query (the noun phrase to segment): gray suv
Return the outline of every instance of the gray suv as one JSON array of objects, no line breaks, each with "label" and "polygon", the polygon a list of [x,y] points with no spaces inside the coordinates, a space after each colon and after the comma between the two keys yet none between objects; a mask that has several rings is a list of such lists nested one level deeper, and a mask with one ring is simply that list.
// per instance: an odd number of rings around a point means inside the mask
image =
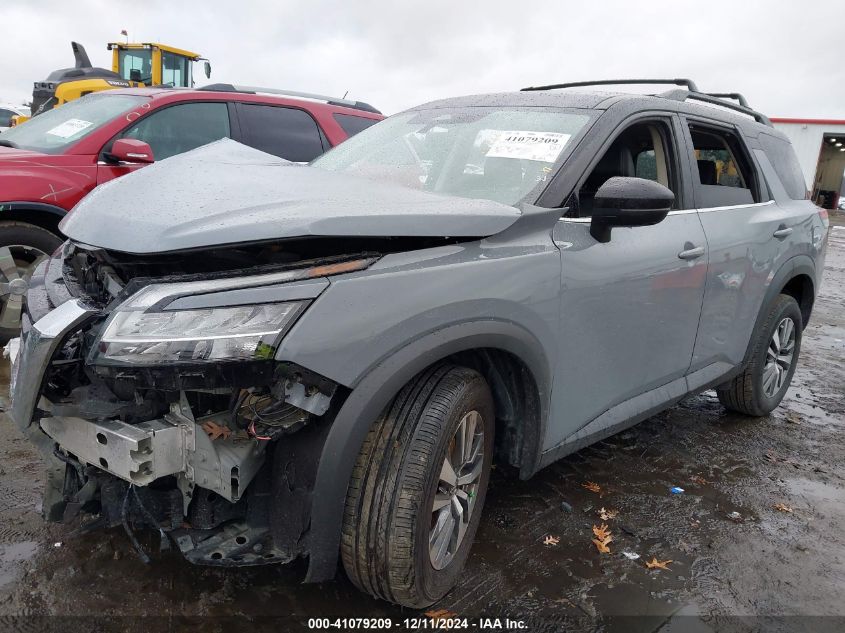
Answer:
[{"label": "gray suv", "polygon": [[389,117],[306,166],[293,164],[225,139],[98,187],[62,223],[68,241],[32,277],[21,341],[8,346],[14,361],[11,418],[42,451],[47,468],[44,511],[50,521],[91,514],[84,528],[122,525],[144,558],[133,531],[150,527],[174,542],[190,562],[239,567],[308,557],[307,581],[331,579],[340,560],[353,583],[375,596],[414,608],[432,604],[457,582],[478,526],[493,462],[528,479],[545,465],[712,387],[726,408],[753,416],[767,415],[779,404],[790,383],[821,278],[829,220],[810,200],[792,147],[764,116],[744,105],[700,92],[689,80],[670,80],[682,86],[654,96],[574,90],[567,84],[433,102]]}]

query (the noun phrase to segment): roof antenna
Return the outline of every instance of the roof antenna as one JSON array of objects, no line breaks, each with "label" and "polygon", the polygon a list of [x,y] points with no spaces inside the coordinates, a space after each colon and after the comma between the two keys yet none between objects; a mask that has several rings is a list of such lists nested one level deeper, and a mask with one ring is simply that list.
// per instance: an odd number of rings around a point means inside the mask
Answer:
[{"label": "roof antenna", "polygon": [[344,94],[342,98],[342,99],[346,99],[347,96],[349,91],[347,90]]}]

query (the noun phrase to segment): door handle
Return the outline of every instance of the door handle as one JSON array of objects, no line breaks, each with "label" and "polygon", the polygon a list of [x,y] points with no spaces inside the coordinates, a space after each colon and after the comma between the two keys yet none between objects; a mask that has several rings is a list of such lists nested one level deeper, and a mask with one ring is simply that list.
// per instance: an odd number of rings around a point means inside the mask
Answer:
[{"label": "door handle", "polygon": [[793,230],[791,227],[786,227],[782,225],[773,233],[774,238],[783,239],[787,237],[792,234]]},{"label": "door handle", "polygon": [[[705,249],[702,245],[697,247],[689,248],[677,254],[679,258],[685,260],[692,260],[704,255]],[[693,246],[690,243],[689,246]]]}]

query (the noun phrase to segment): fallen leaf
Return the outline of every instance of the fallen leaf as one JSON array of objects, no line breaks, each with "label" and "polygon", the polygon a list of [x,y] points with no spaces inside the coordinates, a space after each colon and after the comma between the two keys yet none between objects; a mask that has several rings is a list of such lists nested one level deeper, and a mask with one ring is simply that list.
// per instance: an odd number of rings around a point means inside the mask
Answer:
[{"label": "fallen leaf", "polygon": [[221,437],[224,439],[228,439],[232,432],[228,427],[219,425],[210,420],[203,423],[202,427],[209,437],[213,441]]},{"label": "fallen leaf", "polygon": [[558,545],[560,541],[560,537],[553,536],[551,535],[547,535],[543,541],[544,544],[548,546],[554,546]]},{"label": "fallen leaf", "polygon": [[561,598],[556,599],[552,602],[554,602],[558,604],[564,604],[570,607],[575,607],[576,605],[570,600],[567,598],[563,597]]},{"label": "fallen leaf", "polygon": [[594,482],[589,481],[582,484],[582,487],[594,493],[600,494],[602,493],[602,489],[600,485]]},{"label": "fallen leaf", "polygon": [[612,553],[608,546],[613,540],[613,538],[607,525],[603,524],[599,526],[592,525],[592,530],[596,538],[592,539],[592,541],[600,553]]},{"label": "fallen leaf", "polygon": [[773,508],[781,512],[788,513],[793,513],[793,509],[783,503],[778,503],[773,506]]},{"label": "fallen leaf", "polygon": [[694,483],[698,485],[707,485],[709,482],[705,479],[699,475],[694,475],[690,478],[693,483]]},{"label": "fallen leaf", "polygon": [[803,420],[802,416],[799,414],[791,411],[786,414],[785,418],[787,422],[795,424],[800,424]]},{"label": "fallen leaf", "polygon": [[616,518],[618,514],[618,510],[606,510],[603,506],[598,512],[598,514],[602,520],[611,520]]},{"label": "fallen leaf", "polygon": [[440,620],[451,619],[457,617],[457,614],[449,611],[445,609],[441,609],[435,610],[426,611],[425,614],[428,617],[434,620]]},{"label": "fallen leaf", "polygon": [[659,561],[656,557],[653,557],[651,561],[647,561],[645,564],[648,569],[661,569],[665,570],[670,571],[668,564],[672,563],[672,560]]}]

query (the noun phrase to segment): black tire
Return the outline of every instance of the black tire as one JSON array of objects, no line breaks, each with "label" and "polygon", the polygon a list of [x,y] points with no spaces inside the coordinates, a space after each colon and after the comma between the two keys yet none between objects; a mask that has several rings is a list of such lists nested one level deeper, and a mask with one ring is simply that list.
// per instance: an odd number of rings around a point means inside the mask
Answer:
[{"label": "black tire", "polygon": [[[779,295],[771,305],[768,313],[761,326],[753,335],[749,358],[744,372],[729,382],[719,386],[716,390],[719,399],[723,406],[729,410],[752,416],[766,416],[779,405],[789,386],[798,362],[803,328],[803,318],[798,304],[793,297],[786,295]],[[793,321],[795,338],[792,359],[781,385],[774,394],[767,394],[764,385],[764,370],[769,352],[769,346],[777,328],[787,318]]]},{"label": "black tire", "polygon": [[[422,608],[438,600],[456,584],[467,558],[480,519],[490,472],[495,424],[492,395],[484,378],[475,370],[451,365],[441,365],[422,372],[403,388],[374,424],[361,449],[348,488],[342,531],[341,554],[347,575],[358,588],[379,598],[413,608]],[[446,455],[461,420],[474,411],[480,413],[483,436],[477,443],[483,446],[482,469],[476,490],[468,495],[476,498],[464,535],[446,564],[440,569],[435,569],[429,550],[429,536],[432,529],[432,506]]]},{"label": "black tire", "polygon": [[[50,256],[62,243],[61,238],[47,230],[35,225],[19,222],[8,221],[0,223],[0,251],[9,248],[18,269],[24,268],[35,261],[41,253]],[[0,338],[4,342],[18,334],[20,326],[11,327],[0,322]],[[8,292],[0,295],[0,320],[5,321],[7,316],[5,312],[10,295]],[[0,270],[0,282],[9,282],[8,275]],[[19,294],[15,299],[15,311],[20,309]]]}]

